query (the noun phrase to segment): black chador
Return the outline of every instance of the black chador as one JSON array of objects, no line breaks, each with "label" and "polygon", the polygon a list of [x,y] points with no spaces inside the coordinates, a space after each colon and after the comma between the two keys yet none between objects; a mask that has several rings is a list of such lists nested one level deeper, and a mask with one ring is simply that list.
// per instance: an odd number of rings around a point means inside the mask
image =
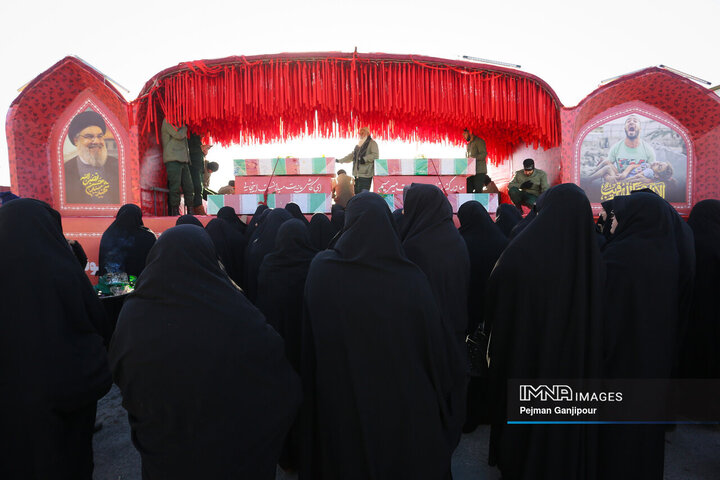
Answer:
[{"label": "black chador", "polygon": [[300,479],[443,479],[449,476],[451,449],[446,440],[451,423],[448,398],[452,384],[452,351],[427,279],[420,269],[408,260],[396,235],[390,211],[382,198],[375,193],[360,193],[348,202],[344,229],[333,248],[319,253],[312,262],[306,285],[307,316],[303,329],[302,372],[305,396],[302,419],[305,425],[303,462],[300,472]]},{"label": "black chador", "polygon": [[460,222],[459,233],[467,245],[471,266],[470,285],[468,299],[468,310],[469,314],[468,333],[474,331],[477,326],[483,323],[485,290],[487,281],[494,266],[508,242],[507,238],[503,235],[499,228],[495,225],[484,207],[478,201],[470,201],[462,205],[458,211],[458,218]]},{"label": "black chador", "polygon": [[505,480],[536,479],[593,480],[597,471],[597,432],[589,425],[506,425],[507,379],[567,379],[600,378],[602,362],[602,324],[601,311],[603,268],[595,233],[590,203],[582,190],[574,184],[564,184],[549,189],[536,217],[506,248],[500,257],[488,281],[486,304],[485,328],[490,338],[488,354],[490,359],[491,418],[490,463],[498,466]]},{"label": "black chador", "polygon": [[0,298],[0,444],[0,479],[72,479],[91,480],[93,469],[92,435],[95,419],[96,403],[110,388],[111,380],[102,333],[107,334],[107,318],[87,277],[63,235],[59,214],[43,202],[30,199],[16,199],[0,207]]},{"label": "black chador", "polygon": [[504,235],[509,238],[513,228],[523,219],[522,215],[517,208],[510,204],[501,204],[496,211],[496,224]]},{"label": "black chador", "polygon": [[307,219],[303,214],[300,208],[297,204],[291,202],[286,205],[285,208],[293,217],[299,220],[307,227],[309,223]]},{"label": "black chador", "polygon": [[427,276],[435,299],[441,311],[443,324],[454,339],[454,347],[457,351],[460,362],[456,369],[456,387],[454,391],[452,412],[454,425],[454,437],[451,441],[453,448],[459,441],[463,422],[466,414],[467,356],[465,340],[468,322],[467,300],[470,277],[470,262],[467,247],[452,220],[452,207],[440,189],[433,185],[413,184],[405,193],[404,217],[400,233],[403,247],[409,259],[420,267]]},{"label": "black chador", "polygon": [[234,209],[228,206],[224,206],[219,209],[217,213],[217,218],[225,220],[231,223],[242,234],[246,232],[247,225],[239,219]]},{"label": "black chador", "polygon": [[688,324],[684,342],[681,373],[685,378],[720,378],[720,310],[715,299],[720,287],[720,200],[703,200],[693,207],[687,222],[693,231],[696,256],[696,274]]},{"label": "black chador", "polygon": [[125,204],[118,210],[115,221],[107,228],[102,237],[99,250],[99,274],[103,275],[109,272],[124,272],[130,275],[139,276],[143,269],[149,252],[156,240],[155,234],[144,226],[142,219],[142,210],[135,204]]},{"label": "black chador", "polygon": [[248,242],[254,231],[259,225],[267,214],[266,212],[270,210],[268,206],[264,204],[259,204],[256,210],[252,217],[251,217],[245,230],[245,235]]},{"label": "black chador", "polygon": [[308,229],[312,245],[317,250],[322,250],[327,248],[331,241],[338,231],[325,214],[319,213],[312,216]]},{"label": "black chador", "polygon": [[[494,266],[509,241],[494,223],[483,206],[478,201],[468,201],[458,209],[458,218],[460,222],[459,232],[466,244],[470,260],[470,280],[468,296],[468,334],[474,333],[477,328],[483,325],[485,313],[486,285],[491,272]],[[465,421],[464,431],[472,431],[478,424],[487,422],[488,409],[487,400],[487,378],[472,377],[468,384],[467,407],[467,417]]]},{"label": "black chador", "polygon": [[110,350],[110,359],[115,383],[120,387],[130,422],[133,442],[141,456],[143,479],[176,479],[225,478],[274,479],[276,466],[286,434],[295,417],[301,398],[299,379],[286,359],[282,340],[221,268],[211,239],[203,229],[191,224],[172,228],[162,234],[148,257],[148,263],[135,289],[123,306]]},{"label": "black chador", "polygon": [[345,209],[341,206],[336,204],[331,207],[331,221],[337,233],[344,227]]},{"label": "black chador", "polygon": [[[268,322],[284,339],[286,355],[293,367],[300,372],[301,330],[303,315],[303,299],[307,275],[311,262],[317,251],[310,243],[308,229],[300,220],[292,219],[283,223],[278,230],[275,251],[266,255],[259,269],[258,284],[257,306],[265,315]],[[291,430],[280,460],[281,467],[293,469],[298,469],[300,440],[297,424]]]},{"label": "black chador", "polygon": [[203,227],[203,224],[194,215],[190,214],[186,214],[179,217],[176,221],[176,226],[183,225],[193,225]]},{"label": "black chador", "polygon": [[[613,198],[613,208],[618,227],[603,249],[603,257],[607,270],[605,286],[604,340],[605,376],[609,378],[647,378],[670,379],[676,367],[680,327],[680,273],[681,263],[675,229],[677,214],[667,202],[655,194],[642,192]],[[601,430],[601,456],[612,460],[601,464],[601,479],[662,479],[664,464],[664,425],[606,425]]]},{"label": "black chador", "polygon": [[229,276],[237,285],[242,287],[243,277],[243,270],[245,247],[245,237],[232,222],[218,217],[209,221],[205,228],[212,240],[215,246],[218,257]]},{"label": "black chador", "polygon": [[244,275],[244,282],[243,286],[248,297],[254,304],[257,296],[257,283],[259,268],[265,256],[274,250],[275,246],[275,239],[278,230],[282,223],[292,218],[292,215],[286,210],[281,208],[263,211],[258,219],[258,223],[251,235],[249,239],[245,250]]},{"label": "black chador", "polygon": [[274,251],[266,255],[259,269],[257,306],[265,315],[267,320],[285,340],[285,348],[291,364],[298,370],[300,361],[300,331],[302,320],[303,297],[308,270],[317,250],[311,245],[307,227],[295,218],[283,223],[278,230]]}]

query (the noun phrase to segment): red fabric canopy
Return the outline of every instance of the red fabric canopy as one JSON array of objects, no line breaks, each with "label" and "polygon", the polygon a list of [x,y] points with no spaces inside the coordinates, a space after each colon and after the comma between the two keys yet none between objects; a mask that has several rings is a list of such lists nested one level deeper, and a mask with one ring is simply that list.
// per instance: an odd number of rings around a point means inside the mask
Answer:
[{"label": "red fabric canopy", "polygon": [[352,136],[359,126],[368,126],[374,137],[417,141],[462,143],[461,131],[466,127],[486,140],[490,160],[496,164],[509,157],[516,147],[527,144],[548,149],[560,145],[560,102],[550,87],[538,78],[518,71],[483,64],[424,57],[381,54],[307,53],[269,55],[186,62],[161,72],[150,80],[134,103],[139,110],[140,127],[143,132],[157,131],[164,115],[174,125],[185,124],[208,140],[219,144],[270,142],[310,135],[330,136]]}]

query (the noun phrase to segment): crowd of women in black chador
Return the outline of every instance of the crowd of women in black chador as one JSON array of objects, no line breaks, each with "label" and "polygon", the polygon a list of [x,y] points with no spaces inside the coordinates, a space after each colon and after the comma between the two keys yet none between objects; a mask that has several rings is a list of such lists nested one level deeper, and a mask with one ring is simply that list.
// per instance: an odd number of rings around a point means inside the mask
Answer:
[{"label": "crowd of women in black chador", "polygon": [[[507,425],[507,379],[720,377],[720,314],[713,301],[720,276],[720,200],[698,202],[686,224],[665,200],[643,191],[606,202],[607,218],[598,234],[587,197],[576,185],[562,184],[546,191],[526,219],[515,218],[516,209],[501,210],[495,224],[479,202],[467,202],[458,210],[459,230],[455,227],[449,202],[437,187],[415,184],[405,192],[405,210],[391,212],[380,195],[364,192],[349,200],[346,209],[333,207],[331,218],[315,215],[309,223],[296,207],[270,209],[262,204],[245,225],[228,206],[205,226],[190,215],[157,238],[143,226],[139,207],[124,205],[101,241],[101,263],[139,274],[135,290],[126,300],[111,342],[107,319],[62,232],[59,214],[40,201],[19,199],[0,207],[0,327],[0,478],[92,478],[91,440],[96,402],[111,386],[110,372],[122,393],[145,478],[274,478],[276,464],[299,473],[300,479],[450,479],[450,459],[461,435],[482,423],[491,423],[489,463],[499,466],[504,479],[661,479],[663,471],[664,429],[649,425]],[[486,369],[470,368],[465,338],[489,339]]]}]

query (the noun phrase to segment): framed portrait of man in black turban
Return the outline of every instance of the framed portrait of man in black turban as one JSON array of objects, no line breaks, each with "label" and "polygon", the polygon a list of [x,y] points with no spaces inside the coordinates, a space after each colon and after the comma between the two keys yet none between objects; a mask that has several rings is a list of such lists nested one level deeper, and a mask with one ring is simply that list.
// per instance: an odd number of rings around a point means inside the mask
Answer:
[{"label": "framed portrait of man in black turban", "polygon": [[119,164],[117,154],[117,146],[112,132],[102,115],[89,108],[74,116],[69,125],[68,131],[63,150],[65,203],[70,204],[120,204]]}]

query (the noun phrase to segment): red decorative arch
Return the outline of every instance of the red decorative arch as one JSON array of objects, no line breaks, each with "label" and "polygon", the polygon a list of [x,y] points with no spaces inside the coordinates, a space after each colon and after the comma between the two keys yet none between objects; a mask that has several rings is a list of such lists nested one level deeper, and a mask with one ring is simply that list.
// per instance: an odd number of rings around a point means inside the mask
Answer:
[{"label": "red decorative arch", "polygon": [[160,72],[147,83],[135,103],[142,132],[156,131],[164,116],[172,123],[189,125],[190,129],[221,144],[277,141],[307,135],[352,135],[359,126],[369,126],[373,135],[387,139],[462,142],[461,131],[467,127],[486,140],[491,161],[496,164],[509,157],[516,148],[527,144],[548,149],[560,145],[559,113],[561,105],[553,90],[537,77],[514,70],[476,63],[417,56],[323,52],[315,53],[230,57],[214,60],[186,62]]},{"label": "red decorative arch", "polygon": [[[48,202],[55,208],[63,210],[59,204],[58,179],[53,154],[54,144],[51,138],[54,131],[65,126],[63,116],[72,106],[91,98],[102,107],[102,115],[111,120],[115,135],[124,139],[126,147],[125,158],[126,191],[123,197],[126,201],[139,202],[139,170],[136,139],[131,128],[127,102],[105,76],[81,60],[75,57],[65,57],[30,82],[12,103],[8,112],[6,126],[11,180],[15,193],[23,197],[30,197]],[[73,213],[87,216],[108,216],[108,212],[96,209]]]},{"label": "red decorative arch", "polygon": [[720,186],[720,98],[713,92],[686,78],[662,68],[652,67],[622,77],[595,90],[575,107],[562,110],[562,147],[561,154],[562,180],[572,182],[577,178],[577,167],[576,148],[580,137],[596,119],[625,104],[643,104],[677,123],[680,130],[690,136],[690,143],[694,148],[692,171],[687,173],[693,182],[688,184],[690,199],[686,205],[676,207],[682,214],[688,214],[692,204],[707,198],[717,198]]}]

